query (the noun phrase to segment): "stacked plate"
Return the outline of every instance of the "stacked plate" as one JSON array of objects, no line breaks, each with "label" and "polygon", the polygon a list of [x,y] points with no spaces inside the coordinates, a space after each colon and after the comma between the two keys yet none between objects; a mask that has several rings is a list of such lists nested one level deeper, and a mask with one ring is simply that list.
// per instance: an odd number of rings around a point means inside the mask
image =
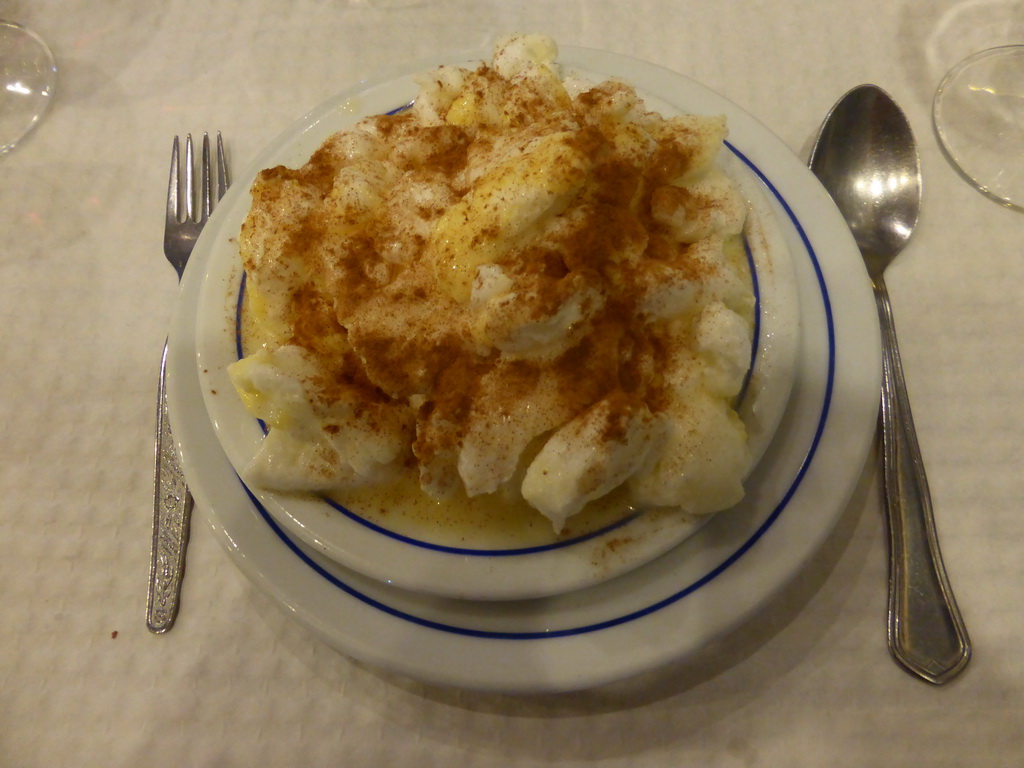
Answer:
[{"label": "stacked plate", "polygon": [[224,369],[239,356],[238,319],[245,285],[235,241],[250,204],[248,189],[260,168],[302,165],[326,137],[367,115],[391,111],[408,103],[418,91],[410,75],[442,63],[474,66],[489,53],[423,62],[338,95],[303,118],[265,149],[225,197],[200,239],[184,277],[170,340],[168,392],[171,419],[191,488],[228,553],[253,581],[344,654],[429,682],[485,690],[541,692],[589,687],[647,670],[692,653],[739,623],[781,588],[820,546],[846,506],[875,429],[881,366],[874,304],[859,254],[842,219],[815,179],[781,141],[735,105],[684,77],[642,62],[601,52],[564,47],[559,58],[566,73],[597,81],[616,76],[632,82],[649,107],[665,115],[687,112],[727,115],[731,131],[723,161],[752,203],[747,245],[758,298],[757,330],[751,377],[740,407],[757,461],[743,503],[698,525],[682,517],[642,515],[573,538],[528,546],[463,546],[438,534],[410,537],[319,497],[299,499],[249,487],[238,477],[264,433],[234,395]]}]

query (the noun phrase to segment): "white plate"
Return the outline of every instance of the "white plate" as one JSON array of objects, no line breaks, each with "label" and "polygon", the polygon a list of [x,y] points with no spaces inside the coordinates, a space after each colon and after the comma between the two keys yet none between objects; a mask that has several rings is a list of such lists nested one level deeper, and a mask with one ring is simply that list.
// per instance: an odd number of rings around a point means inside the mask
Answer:
[{"label": "white plate", "polygon": [[[488,690],[540,692],[576,689],[615,680],[688,655],[742,621],[780,589],[821,545],[844,509],[875,431],[881,372],[877,317],[863,265],[846,225],[818,182],[781,141],[739,108],[691,80],[649,64],[602,52],[569,48],[560,57],[568,66],[624,77],[645,92],[686,110],[726,113],[730,127],[730,145],[765,185],[793,257],[801,316],[800,343],[792,396],[775,438],[748,484],[748,503],[715,517],[686,541],[650,563],[597,586],[546,599],[509,602],[475,602],[433,597],[403,590],[344,568],[286,532],[242,485],[218,441],[206,409],[196,361],[196,311],[211,249],[197,251],[185,275],[170,337],[168,393],[171,419],[190,485],[218,537],[243,572],[335,648],[354,657],[427,682]],[[354,108],[355,90],[312,113],[303,136],[289,136],[299,160],[321,143],[317,125],[334,110]],[[231,237],[227,216],[216,211],[203,239]],[[395,78],[391,74],[378,85],[361,86],[359,99],[366,99]],[[246,196],[244,177],[228,194],[236,198]],[[408,72],[424,70],[438,61],[416,64]],[[229,212],[237,202],[227,197],[222,208]]]},{"label": "white plate", "polygon": [[[618,576],[669,551],[694,532],[702,523],[682,515],[641,515],[568,538],[550,536],[523,543],[463,544],[449,526],[414,538],[392,523],[376,522],[338,504],[314,496],[276,493],[250,485],[250,491],[282,527],[330,558],[358,572],[407,589],[462,599],[533,599],[587,587]],[[220,204],[216,231],[202,237],[192,258],[207,264],[197,311],[197,359],[206,405],[225,453],[241,477],[264,437],[263,425],[246,411],[228,379],[227,368],[240,357],[237,329],[244,281],[235,237],[252,204],[247,191],[259,169],[281,165],[299,167],[309,158],[308,148],[366,115],[395,111],[416,95],[417,88],[409,76],[401,76],[337,96],[297,123],[268,146],[247,173],[234,182],[240,190]],[[763,184],[734,146],[721,153],[723,166],[740,185],[751,204],[746,236],[759,304],[752,372],[740,409],[755,460],[762,456],[783,414],[792,384],[798,338],[799,310],[789,249]],[[715,104],[701,100],[671,101],[638,87],[649,108],[667,116],[684,111],[714,113]],[[613,74],[572,63],[563,73],[598,83]],[[474,68],[483,56],[462,63]]]}]

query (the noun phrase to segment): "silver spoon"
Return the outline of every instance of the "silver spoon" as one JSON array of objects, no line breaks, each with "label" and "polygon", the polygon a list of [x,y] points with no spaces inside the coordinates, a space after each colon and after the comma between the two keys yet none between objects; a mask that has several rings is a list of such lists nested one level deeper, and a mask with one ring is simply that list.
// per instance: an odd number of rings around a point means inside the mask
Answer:
[{"label": "silver spoon", "polygon": [[913,423],[887,290],[883,278],[884,270],[902,250],[915,230],[921,202],[921,176],[917,146],[905,115],[886,93],[874,85],[861,85],[840,98],[823,123],[810,158],[810,167],[833,199],[846,220],[861,251],[873,286],[881,325],[883,354],[881,425],[885,489],[890,538],[890,566],[888,640],[893,657],[910,672],[934,684],[945,683],[963,671],[972,654],[968,634],[952,593],[940,554],[925,471]]}]

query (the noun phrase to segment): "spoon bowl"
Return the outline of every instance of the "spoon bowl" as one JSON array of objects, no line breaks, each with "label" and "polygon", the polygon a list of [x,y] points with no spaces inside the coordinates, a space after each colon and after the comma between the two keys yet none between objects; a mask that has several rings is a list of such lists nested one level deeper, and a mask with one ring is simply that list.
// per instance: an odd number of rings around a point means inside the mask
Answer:
[{"label": "spoon bowl", "polygon": [[826,119],[812,151],[810,167],[830,194],[846,220],[864,257],[872,282],[879,280],[888,264],[901,252],[910,239],[918,221],[921,199],[921,177],[919,157],[909,123],[900,109],[885,92],[875,86],[865,85],[852,90],[837,103]]},{"label": "spoon bowl", "polygon": [[967,666],[971,653],[970,642],[946,574],[939,549],[926,476],[911,413],[884,272],[910,240],[918,220],[921,203],[921,178],[919,154],[908,120],[889,95],[875,85],[861,85],[843,96],[825,119],[811,154],[810,166],[843,214],[861,251],[874,288],[882,335],[883,373],[881,404],[881,428],[886,504],[890,538],[890,569],[888,630],[889,647],[895,659],[909,672],[938,685],[956,677]]}]

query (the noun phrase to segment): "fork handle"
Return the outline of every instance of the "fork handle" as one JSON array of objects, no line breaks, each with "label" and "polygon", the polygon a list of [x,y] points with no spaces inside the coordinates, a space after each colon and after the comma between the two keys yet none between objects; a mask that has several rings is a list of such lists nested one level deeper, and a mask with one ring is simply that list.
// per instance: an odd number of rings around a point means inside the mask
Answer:
[{"label": "fork handle", "polygon": [[940,552],[926,475],[913,421],[888,294],[883,280],[876,279],[875,291],[883,339],[883,378],[881,416],[884,481],[890,538],[889,645],[894,658],[908,671],[933,684],[941,684],[954,678],[965,668],[971,656],[971,646],[967,631],[949,583]]},{"label": "fork handle", "polygon": [[147,626],[151,632],[160,633],[167,631],[173,626],[178,613],[193,502],[180,465],[167,414],[166,387],[166,366],[168,349],[165,343],[161,362],[158,393],[155,462],[155,484],[152,553],[147,610]]}]

